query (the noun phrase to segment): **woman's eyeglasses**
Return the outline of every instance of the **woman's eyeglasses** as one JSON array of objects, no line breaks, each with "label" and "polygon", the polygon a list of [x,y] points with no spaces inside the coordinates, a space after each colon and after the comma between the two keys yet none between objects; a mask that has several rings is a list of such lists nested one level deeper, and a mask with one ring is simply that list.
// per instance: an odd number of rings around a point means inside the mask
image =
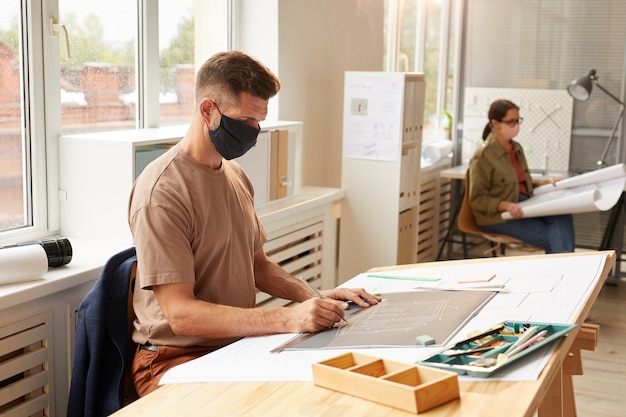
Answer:
[{"label": "woman's eyeglasses", "polygon": [[505,123],[511,128],[518,124],[521,125],[523,121],[523,118],[521,117],[519,118],[507,120],[502,120],[501,123]]}]

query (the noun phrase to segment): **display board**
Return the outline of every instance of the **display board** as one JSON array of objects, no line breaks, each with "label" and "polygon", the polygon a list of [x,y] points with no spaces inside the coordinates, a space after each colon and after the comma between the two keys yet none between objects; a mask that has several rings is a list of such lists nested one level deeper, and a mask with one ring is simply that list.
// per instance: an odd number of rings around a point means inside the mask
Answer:
[{"label": "display board", "polygon": [[482,132],[488,120],[487,116],[489,108],[492,102],[498,99],[508,99],[520,107],[520,115],[524,120],[516,140],[522,145],[530,169],[537,171],[569,171],[569,163],[573,104],[573,100],[566,90],[487,88],[472,88],[465,89],[465,95],[463,116],[462,157],[463,164],[467,164],[482,140]]}]

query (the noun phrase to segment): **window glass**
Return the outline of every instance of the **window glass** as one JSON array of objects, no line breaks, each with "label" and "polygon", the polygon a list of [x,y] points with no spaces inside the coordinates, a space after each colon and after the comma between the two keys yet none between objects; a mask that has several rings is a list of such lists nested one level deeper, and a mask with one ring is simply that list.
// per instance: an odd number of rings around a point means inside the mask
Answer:
[{"label": "window glass", "polygon": [[399,34],[397,41],[399,50],[397,57],[397,71],[408,72],[420,71],[422,69],[416,67],[416,54],[420,51],[416,47],[417,39],[419,39],[417,19],[417,7],[416,0],[407,0],[399,2],[400,11],[399,9],[398,23],[400,27]]},{"label": "window glass", "polygon": [[160,90],[159,94],[160,110],[160,125],[163,126],[189,123],[194,107],[194,0],[159,0],[159,38],[160,60]]},{"label": "window glass", "polygon": [[[0,197],[0,231],[18,228],[27,225],[28,221],[29,195],[26,178],[26,143],[25,132],[22,128],[24,95],[21,83],[23,73],[21,57],[21,39],[18,18],[21,14],[19,0],[3,0],[3,11],[0,15]],[[24,125],[29,122],[24,119]]]},{"label": "window glass", "polygon": [[455,2],[451,2],[448,30],[448,42],[445,89],[445,95],[443,105],[442,128],[446,133],[446,136],[453,140],[453,129],[455,110],[455,99],[454,95],[456,86],[455,81],[455,74],[457,70],[457,56],[460,49],[460,39],[459,34],[460,26],[460,22],[462,15],[462,4]]},{"label": "window glass", "polygon": [[440,78],[445,77],[447,69],[441,58],[441,54],[448,51],[441,51],[442,35],[442,0],[431,0],[420,2],[414,0],[397,1],[397,17],[387,15],[385,30],[389,30],[389,25],[397,24],[397,47],[395,67],[386,69],[391,71],[412,72],[423,72],[426,80],[423,138],[424,141],[435,140],[441,137],[449,138],[450,113],[443,111],[445,97],[440,97],[440,85],[446,81]]},{"label": "window glass", "polygon": [[135,75],[136,50],[135,45],[138,31],[137,6],[136,2],[125,0],[109,0],[102,2],[91,2],[87,8],[82,0],[59,0],[60,23],[67,27],[69,42],[69,55],[64,43],[60,42],[62,128],[63,134],[135,128],[136,124],[137,93]]},{"label": "window glass", "polygon": [[424,51],[424,70],[426,83],[425,100],[424,125],[423,140],[431,140],[439,139],[439,128],[441,125],[440,114],[437,107],[440,81],[440,77],[445,77],[440,68],[441,16],[441,1],[428,1],[426,4],[425,34]]}]

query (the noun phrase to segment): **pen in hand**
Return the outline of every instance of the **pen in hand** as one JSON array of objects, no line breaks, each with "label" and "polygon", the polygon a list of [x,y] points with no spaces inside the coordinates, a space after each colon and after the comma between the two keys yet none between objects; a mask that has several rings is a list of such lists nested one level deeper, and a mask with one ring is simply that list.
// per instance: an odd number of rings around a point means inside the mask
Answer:
[{"label": "pen in hand", "polygon": [[[301,276],[299,278],[318,298],[323,299],[325,298],[317,289],[310,284],[310,282],[305,279]],[[347,325],[348,323],[346,319],[342,317],[340,321],[344,324],[342,325]]]}]

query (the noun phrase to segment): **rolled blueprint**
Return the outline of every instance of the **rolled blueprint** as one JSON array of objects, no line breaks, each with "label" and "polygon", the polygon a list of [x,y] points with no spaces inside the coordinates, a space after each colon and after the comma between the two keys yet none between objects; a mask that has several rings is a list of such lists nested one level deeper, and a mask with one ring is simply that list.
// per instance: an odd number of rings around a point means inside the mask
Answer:
[{"label": "rolled blueprint", "polygon": [[608,167],[563,179],[556,182],[554,185],[550,184],[545,185],[535,188],[533,192],[535,196],[550,192],[557,190],[579,187],[589,185],[593,185],[613,180],[618,178],[622,178],[626,177],[626,164],[620,163]]},{"label": "rolled blueprint", "polygon": [[423,152],[423,156],[432,163],[436,163],[443,158],[447,158],[452,150],[452,141],[448,140],[442,140],[440,141],[434,142],[424,147]]},{"label": "rolled blueprint", "polygon": [[48,257],[44,248],[40,245],[27,245],[25,246],[18,246],[6,248],[0,250],[0,285],[27,281],[41,279],[48,269]]},{"label": "rolled blueprint", "polygon": [[[553,187],[553,191],[536,195],[518,204],[522,209],[525,217],[534,217],[564,214],[572,214],[599,211],[606,211],[612,208],[618,201],[624,189],[626,178],[622,177],[593,184],[583,185],[576,187],[561,189]],[[503,212],[501,217],[507,220],[512,218],[508,212]]]}]

